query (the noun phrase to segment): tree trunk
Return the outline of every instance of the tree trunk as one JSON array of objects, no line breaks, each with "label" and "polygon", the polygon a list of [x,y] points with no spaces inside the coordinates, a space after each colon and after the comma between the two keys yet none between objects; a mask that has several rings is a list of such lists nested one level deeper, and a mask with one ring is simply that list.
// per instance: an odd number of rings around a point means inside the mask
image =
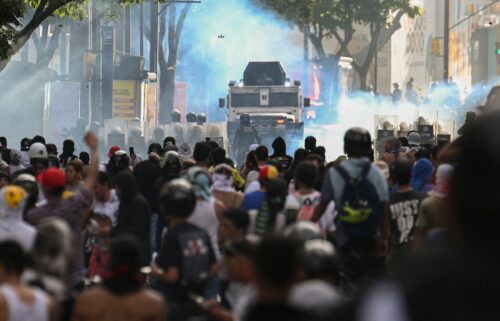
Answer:
[{"label": "tree trunk", "polygon": [[163,45],[163,41],[164,37],[167,32],[165,24],[165,18],[161,19],[160,30],[160,52],[159,56],[160,66],[160,122],[163,124],[168,124],[171,120],[170,116],[174,108],[175,79],[176,75],[176,69],[180,39],[185,19],[189,11],[191,5],[187,3],[184,7],[178,19],[177,20],[176,8],[175,4],[171,4],[168,10],[168,58],[165,60],[165,53]]}]

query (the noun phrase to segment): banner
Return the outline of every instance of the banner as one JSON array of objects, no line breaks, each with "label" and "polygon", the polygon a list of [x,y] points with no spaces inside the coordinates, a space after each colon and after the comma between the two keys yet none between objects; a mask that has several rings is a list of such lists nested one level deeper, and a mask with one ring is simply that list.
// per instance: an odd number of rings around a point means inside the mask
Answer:
[{"label": "banner", "polygon": [[136,114],[136,90],[137,82],[133,80],[114,80],[113,85],[113,103],[112,118],[134,118]]}]

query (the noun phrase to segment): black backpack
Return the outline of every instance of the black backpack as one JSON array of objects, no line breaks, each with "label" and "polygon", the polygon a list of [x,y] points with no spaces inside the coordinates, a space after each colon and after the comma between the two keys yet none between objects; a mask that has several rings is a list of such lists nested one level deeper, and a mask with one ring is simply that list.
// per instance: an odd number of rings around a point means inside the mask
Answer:
[{"label": "black backpack", "polygon": [[360,175],[355,178],[350,177],[346,170],[340,166],[333,167],[344,180],[345,184],[339,204],[336,204],[337,214],[335,221],[337,229],[337,240],[341,246],[348,242],[351,238],[375,238],[380,220],[383,212],[383,206],[377,191],[373,185],[367,178],[372,166],[369,162],[362,170]]}]

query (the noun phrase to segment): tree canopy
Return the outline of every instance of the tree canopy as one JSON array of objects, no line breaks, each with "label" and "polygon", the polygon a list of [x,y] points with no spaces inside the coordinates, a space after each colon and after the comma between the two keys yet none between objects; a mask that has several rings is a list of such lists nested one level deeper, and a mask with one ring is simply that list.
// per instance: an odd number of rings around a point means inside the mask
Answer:
[{"label": "tree canopy", "polygon": [[[338,48],[334,55],[339,56],[343,55],[352,56],[349,50],[349,44],[353,38],[357,27],[369,27],[370,40],[362,54],[363,58],[355,57],[354,68],[361,74],[366,74],[375,54],[380,46],[379,40],[383,38],[386,42],[395,31],[400,28],[399,21],[405,15],[413,19],[423,11],[420,7],[413,5],[411,0],[252,0],[259,6],[273,12],[280,18],[296,26],[306,34],[317,52],[319,59],[325,59],[329,56],[325,51],[323,44],[323,39],[335,39],[338,44]],[[388,33],[390,37],[380,37],[384,33]]]}]

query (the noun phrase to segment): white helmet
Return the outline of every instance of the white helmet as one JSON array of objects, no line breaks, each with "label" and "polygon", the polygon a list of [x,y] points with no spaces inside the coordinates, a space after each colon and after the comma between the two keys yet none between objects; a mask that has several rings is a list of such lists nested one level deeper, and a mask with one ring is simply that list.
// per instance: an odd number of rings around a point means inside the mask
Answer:
[{"label": "white helmet", "polygon": [[36,142],[38,143],[34,143],[30,146],[28,154],[31,160],[32,159],[41,159],[48,158],[48,155],[47,150],[44,144],[40,143]]}]

